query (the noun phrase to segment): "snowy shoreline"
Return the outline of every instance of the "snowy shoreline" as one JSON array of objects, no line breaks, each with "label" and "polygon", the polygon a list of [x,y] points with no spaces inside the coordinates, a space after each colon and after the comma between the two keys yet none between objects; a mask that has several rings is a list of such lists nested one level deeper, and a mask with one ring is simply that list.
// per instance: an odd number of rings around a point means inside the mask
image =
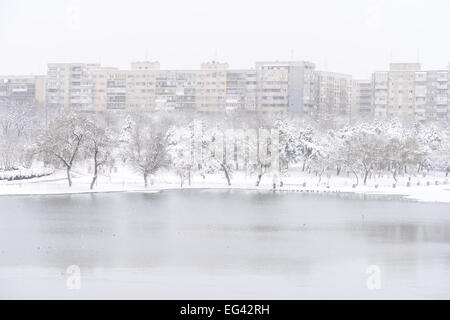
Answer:
[{"label": "snowy shoreline", "polygon": [[[63,173],[59,173],[48,177],[32,179],[27,181],[0,183],[0,196],[29,196],[60,195],[75,195],[109,193],[156,193],[166,190],[236,190],[259,191],[273,191],[273,186],[268,177],[257,188],[253,181],[242,177],[229,187],[226,182],[217,177],[211,181],[194,181],[190,187],[186,184],[182,187],[171,177],[157,181],[146,189],[137,177],[101,177],[98,184],[93,190],[89,190],[90,175],[82,175],[73,178],[75,184],[69,189]],[[285,178],[283,187],[277,187],[276,192],[284,192],[326,194],[335,194],[344,193],[402,197],[403,199],[422,202],[431,202],[450,203],[450,186],[445,183],[437,185],[406,186],[390,187],[386,185],[376,188],[372,185],[353,187],[350,182],[344,180],[344,185],[318,185],[309,181],[307,185],[300,184],[297,177],[294,182],[292,178]]]}]

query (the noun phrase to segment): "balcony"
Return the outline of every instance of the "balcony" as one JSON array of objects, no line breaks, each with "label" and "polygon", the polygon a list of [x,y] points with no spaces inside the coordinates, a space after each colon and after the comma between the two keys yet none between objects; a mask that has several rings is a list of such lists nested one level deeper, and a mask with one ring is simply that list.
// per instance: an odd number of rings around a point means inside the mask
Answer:
[{"label": "balcony", "polygon": [[107,91],[108,94],[121,94],[125,95],[126,93],[126,89],[124,88],[108,88]]}]

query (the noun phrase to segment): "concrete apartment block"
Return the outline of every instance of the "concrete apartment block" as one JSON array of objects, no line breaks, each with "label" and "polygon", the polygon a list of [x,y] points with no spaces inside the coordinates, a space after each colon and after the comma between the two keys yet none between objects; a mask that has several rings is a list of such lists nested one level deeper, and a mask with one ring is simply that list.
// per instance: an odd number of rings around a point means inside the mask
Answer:
[{"label": "concrete apartment block", "polygon": [[373,107],[373,103],[372,99],[373,97],[372,80],[368,79],[363,79],[359,80],[353,80],[352,83],[351,106],[351,116],[354,118],[360,118],[367,119],[372,117],[374,112]]},{"label": "concrete apartment block", "polygon": [[21,75],[13,75],[11,76],[0,76],[0,103],[13,104],[19,105],[30,104],[40,107],[45,103],[45,76]]},{"label": "concrete apartment block", "polygon": [[317,109],[315,112],[314,116],[323,117],[337,115],[350,115],[351,109],[352,78],[352,76],[350,75],[324,71],[317,71],[316,89],[317,99]]},{"label": "concrete apartment block", "polygon": [[422,70],[420,63],[392,63],[389,71],[374,72],[372,79],[373,93],[374,114],[376,118],[384,118],[395,117],[420,121],[444,119],[448,117],[448,70]]},{"label": "concrete apartment block", "polygon": [[262,111],[288,112],[301,115],[313,108],[315,102],[313,97],[314,83],[315,77],[314,72],[315,66],[313,63],[304,61],[264,61],[255,63],[257,75],[257,110]]}]

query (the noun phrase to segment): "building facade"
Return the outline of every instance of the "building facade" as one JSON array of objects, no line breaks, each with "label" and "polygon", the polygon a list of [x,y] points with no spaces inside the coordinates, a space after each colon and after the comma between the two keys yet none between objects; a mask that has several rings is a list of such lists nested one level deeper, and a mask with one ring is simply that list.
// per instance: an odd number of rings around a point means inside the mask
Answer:
[{"label": "building facade", "polygon": [[369,119],[373,117],[374,110],[373,105],[373,92],[372,81],[364,79],[365,80],[352,80],[351,107],[351,114],[352,118],[356,118]]},{"label": "building facade", "polygon": [[448,69],[423,71],[419,63],[392,63],[387,71],[376,71],[370,80],[353,80],[351,75],[316,70],[313,63],[305,61],[257,61],[254,68],[244,69],[230,69],[228,64],[214,61],[203,63],[197,70],[161,70],[159,62],[142,61],[132,63],[129,71],[103,67],[98,64],[76,63],[66,63],[48,64],[47,77],[3,77],[0,84],[0,97],[13,96],[24,101],[32,96],[38,101],[54,107],[64,107],[86,112],[131,111],[180,110],[211,113],[227,113],[241,110],[257,112],[283,112],[320,118],[339,116],[348,116],[352,118],[383,118],[396,117],[421,121],[449,118],[450,89],[448,83],[450,64]]},{"label": "building facade", "polygon": [[46,81],[46,100],[48,107],[60,108],[65,107],[80,111],[93,111],[93,93],[92,70],[100,68],[100,64],[70,63],[57,63],[48,65]]},{"label": "building facade", "polygon": [[388,71],[375,72],[372,78],[373,88],[374,113],[376,118],[386,118],[395,117],[420,121],[430,121],[448,118],[448,78],[449,70],[434,70],[422,71],[420,63],[392,63]]},{"label": "building facade", "polygon": [[20,105],[35,105],[38,107],[42,106],[45,102],[45,76],[23,76],[16,75],[12,76],[0,76],[0,103]]},{"label": "building facade", "polygon": [[238,110],[253,111],[257,110],[257,75],[256,70],[244,69],[240,70],[227,70],[226,95],[226,112],[232,112]]},{"label": "building facade", "polygon": [[256,107],[258,111],[264,111],[289,112],[293,114],[302,115],[309,112],[314,109],[315,104],[314,93],[315,88],[314,84],[316,79],[315,72],[315,66],[313,63],[304,61],[266,61],[266,62],[256,62],[256,82],[257,90]]},{"label": "building facade", "polygon": [[316,88],[315,90],[316,100],[316,108],[311,112],[311,116],[316,117],[323,117],[340,115],[341,116],[350,116],[352,99],[352,76],[338,73],[322,71],[317,71],[315,84]]},{"label": "building facade", "polygon": [[256,62],[256,69],[229,69],[228,63],[211,62],[203,63],[199,70],[161,70],[158,62],[133,62],[130,70],[120,70],[116,68],[106,68],[96,64],[49,64],[46,85],[48,106],[72,108],[79,111],[94,112],[113,110],[191,110],[201,112],[225,113],[240,110],[268,112],[290,112],[303,115],[305,109],[312,110],[315,102],[313,90],[315,81],[314,64],[307,62]]}]

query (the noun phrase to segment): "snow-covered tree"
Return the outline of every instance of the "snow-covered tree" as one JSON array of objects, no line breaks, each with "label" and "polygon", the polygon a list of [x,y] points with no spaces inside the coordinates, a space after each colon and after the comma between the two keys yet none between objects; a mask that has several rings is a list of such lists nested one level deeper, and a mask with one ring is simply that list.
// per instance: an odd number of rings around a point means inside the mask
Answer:
[{"label": "snow-covered tree", "polygon": [[206,131],[202,136],[202,166],[210,170],[215,171],[222,171],[226,179],[228,185],[231,186],[231,182],[233,175],[233,164],[229,162],[230,156],[231,155],[226,152],[231,153],[235,150],[227,150],[226,145],[226,138],[231,138],[226,136],[226,131],[222,128],[218,126],[210,131]]},{"label": "snow-covered tree", "polygon": [[84,116],[77,114],[70,113],[66,115],[62,114],[50,123],[48,128],[39,137],[35,145],[37,152],[44,156],[44,160],[55,162],[63,165],[66,169],[68,184],[70,188],[72,186],[71,169],[80,155],[80,151],[88,133],[88,121]]},{"label": "snow-covered tree", "polygon": [[317,154],[320,148],[318,144],[317,138],[315,135],[314,130],[311,126],[288,119],[281,120],[278,120],[275,125],[280,131],[280,143],[281,147],[280,154],[288,165],[294,163],[302,163],[302,171],[305,171],[308,164]]},{"label": "snow-covered tree", "polygon": [[381,152],[383,148],[383,140],[380,135],[381,133],[377,128],[368,124],[363,124],[352,127],[348,127],[341,130],[338,137],[340,146],[337,150],[339,161],[352,172],[353,172],[357,179],[357,186],[359,182],[358,174],[363,179],[363,184],[366,185],[368,176],[380,160]]},{"label": "snow-covered tree", "polygon": [[180,179],[180,186],[183,187],[185,181],[188,180],[189,186],[191,183],[191,178],[192,172],[194,168],[193,151],[193,124],[190,125],[175,129],[173,133],[170,140],[169,149],[169,153],[171,161],[171,168],[173,168]]},{"label": "snow-covered tree", "polygon": [[169,139],[171,134],[170,123],[165,119],[159,119],[155,117],[150,117],[146,115],[137,115],[132,118],[127,119],[127,123],[122,134],[123,144],[123,155],[130,167],[143,176],[145,188],[148,186],[148,176],[154,174],[160,169],[168,164],[168,155]]},{"label": "snow-covered tree", "polygon": [[30,144],[30,140],[33,136],[32,132],[34,115],[33,106],[27,104],[23,105],[7,102],[9,103],[1,103],[0,108],[0,169],[7,170],[11,170],[21,166],[25,165],[28,159],[27,151]]},{"label": "snow-covered tree", "polygon": [[84,144],[83,144],[86,157],[93,160],[94,165],[93,167],[94,171],[92,180],[90,185],[90,189],[92,190],[98,178],[98,169],[103,166],[113,161],[112,152],[114,141],[113,137],[110,130],[101,125],[99,121],[95,121],[95,119],[90,119],[87,121],[86,128],[87,132],[86,132]]}]

